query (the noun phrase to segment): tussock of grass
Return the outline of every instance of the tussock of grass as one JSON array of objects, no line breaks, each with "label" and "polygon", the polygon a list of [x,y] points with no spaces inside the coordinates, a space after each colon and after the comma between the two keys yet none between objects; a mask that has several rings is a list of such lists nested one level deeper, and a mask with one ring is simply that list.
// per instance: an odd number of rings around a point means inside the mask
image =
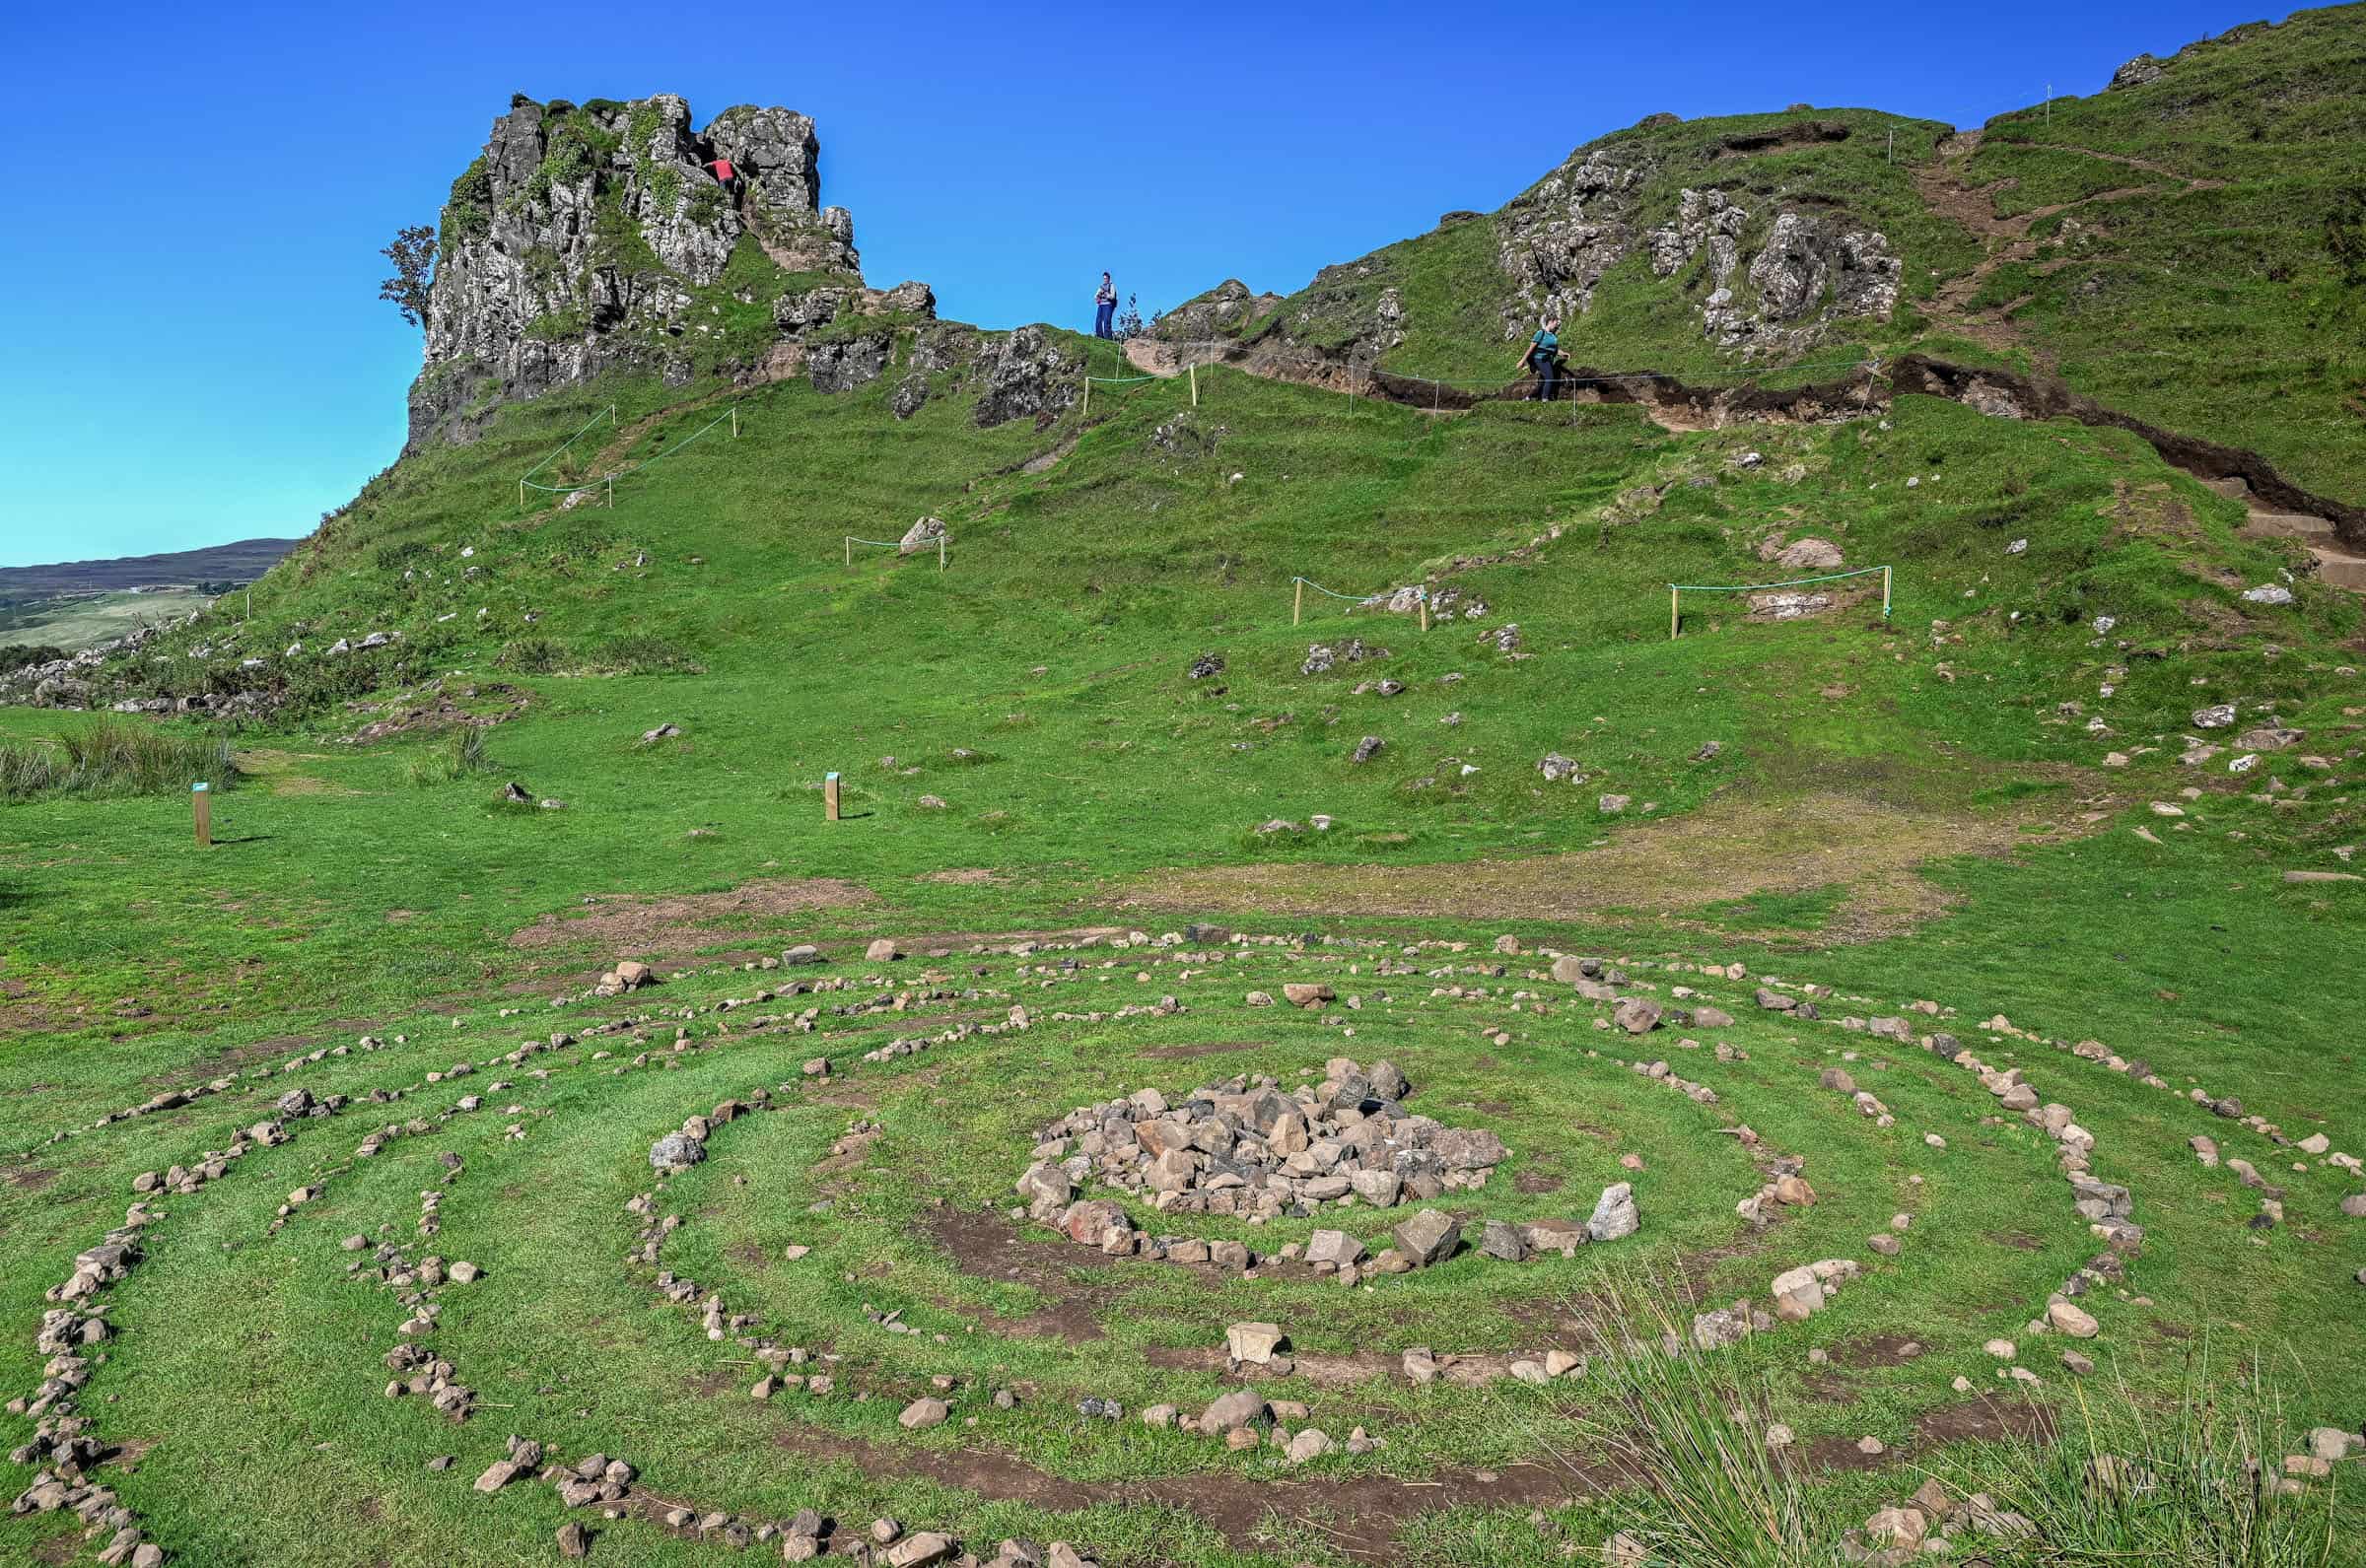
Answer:
[{"label": "tussock of grass", "polygon": [[499,765],[488,756],[484,730],[474,725],[460,725],[449,731],[438,741],[411,759],[408,765],[408,778],[413,784],[424,786],[457,782],[472,777],[498,771]]},{"label": "tussock of grass", "polygon": [[2166,1406],[2116,1381],[2092,1393],[2080,1385],[2054,1441],[2033,1439],[1995,1446],[1960,1465],[1945,1478],[1965,1492],[1983,1491],[2034,1523],[2034,1534],[1989,1553],[1998,1568],[2143,1562],[2185,1568],[2327,1568],[2335,1561],[2334,1487],[2318,1482],[2291,1496],[2279,1491],[2284,1456],[2307,1451],[2306,1437],[2288,1421],[2283,1391],[2262,1359],[2215,1371],[2206,1349],[2189,1358],[2183,1387]]},{"label": "tussock of grass", "polygon": [[226,787],[238,777],[228,742],[209,736],[175,733],[130,721],[110,718],[52,738],[0,746],[0,800],[15,801],[55,794],[113,796],[171,793],[187,790],[193,783],[204,782],[216,788]]}]

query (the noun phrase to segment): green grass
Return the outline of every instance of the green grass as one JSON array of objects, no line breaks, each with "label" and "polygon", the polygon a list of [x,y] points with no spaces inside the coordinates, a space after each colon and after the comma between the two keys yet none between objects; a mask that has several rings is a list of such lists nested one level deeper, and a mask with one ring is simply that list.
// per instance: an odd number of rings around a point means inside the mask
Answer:
[{"label": "green grass", "polygon": [[[242,786],[218,800],[212,850],[188,842],[183,725],[0,710],[0,758],[103,788],[15,791],[0,809],[0,1382],[38,1387],[41,1294],[123,1211],[135,1176],[224,1148],[295,1083],[347,1103],[160,1209],[82,1408],[139,1461],[101,1471],[177,1561],[506,1563],[548,1554],[563,1512],[547,1487],[469,1491],[510,1431],[631,1459],[654,1493],[765,1520],[800,1509],[1079,1544],[1111,1567],[1512,1566],[1593,1555],[1620,1531],[1695,1560],[1808,1561],[1934,1471],[2014,1500],[2064,1561],[2302,1562],[2325,1529],[2357,1530],[2346,1481],[2287,1499],[2241,1493],[2242,1468],[2364,1401],[2350,1175],[2292,1146],[2315,1131],[2357,1151],[2360,889],[2282,873],[2342,870],[2358,841],[2356,602],[2304,579],[2289,608],[2243,601],[2294,558],[2126,432],[2005,420],[1914,396],[1868,420],[1670,432],[1632,408],[1491,405],[1446,418],[1218,370],[1103,390],[1082,411],[978,429],[975,378],[944,368],[911,419],[888,413],[919,326],[868,318],[895,341],[885,375],[854,393],[619,377],[498,408],[476,442],[408,455],[242,598],[110,666],[104,698],[266,689],[285,706],[231,737]],[[1513,1158],[1455,1208],[1501,1219],[1585,1214],[1605,1184],[1635,1182],[1645,1229],[1633,1243],[1514,1266],[1472,1256],[1363,1289],[1109,1261],[1003,1217],[1037,1128],[1083,1103],[1262,1072],[1293,1085],[1341,1054],[1402,1064],[1423,1115],[1499,1131]],[[1911,175],[1939,127],[1857,111],[1848,141],[1709,162],[1720,141],[1774,114],[1653,129],[1646,208],[1713,175],[1754,209],[1826,198],[1890,234],[1917,298],[1974,250],[1920,208]],[[1640,1277],[1677,1327],[1811,1259],[1866,1265],[1827,1311],[1710,1360],[1637,1361],[1548,1388],[1411,1386],[1398,1356],[1573,1348]],[[2028,1323],[2095,1250],[2044,1135],[1942,1056],[1846,1026],[1882,1016],[1940,1031],[2073,1110],[2148,1234],[2125,1281],[2090,1292],[2103,1372],[2081,1381]],[[1493,373],[1486,222],[1386,250],[1372,278],[1298,296],[1309,340],[1342,341],[1379,286],[1402,291],[1410,371]],[[717,1128],[706,1163],[663,1186],[663,1263],[837,1366],[842,1395],[753,1401],[750,1350],[661,1300],[634,1250],[653,1138],[757,1088],[774,1108]],[[1237,1320],[1276,1320],[1314,1371],[1270,1386],[1338,1440],[1359,1425],[1389,1446],[1300,1466],[1135,1419],[1157,1401],[1195,1410],[1227,1384],[1211,1352]],[[465,1425],[382,1392],[404,1302],[348,1274],[345,1235],[418,1242],[420,1193],[445,1192],[435,1252],[482,1264],[431,1336],[481,1401]],[[1764,581],[1774,534],[1896,568],[1896,596],[1786,624],[1705,595],[1668,640],[1666,583]],[[1628,265],[1605,279],[1581,357],[1713,374],[1687,289]],[[1665,1004],[1723,1006],[1737,1021],[1630,1038],[1499,935],[1605,956]],[[2297,347],[2295,317],[2261,314],[2262,361],[2157,338],[2193,373],[2149,405],[2265,431],[2237,390]],[[2000,1381],[1987,1338],[2014,1338],[2064,1443],[2017,1446],[1959,1423]],[[1177,930],[1196,918],[1282,939],[1185,959],[1205,945],[1008,951],[1025,932]],[[2138,1445],[2166,1481],[2155,1510],[2081,1510],[2080,1449]],[[2200,707],[2304,731],[2246,771],[2178,761]],[[1819,1200],[1757,1232],[1734,1209],[1762,1180],[1738,1127],[1805,1163]],[[1153,1219],[1146,1224],[1273,1250],[1335,1222],[1376,1245],[1390,1216]],[[611,506],[520,506],[516,479],[611,404],[549,483],[623,471]],[[595,1561],[688,1564],[718,1549],[639,1521],[595,1521]],[[1429,626],[1291,589],[1300,575],[1352,598],[1419,582],[1461,601]],[[2045,254],[1990,286],[2030,305],[2033,344],[2070,313]],[[926,514],[949,521],[948,559],[843,554]],[[1360,1002],[1317,1016],[1244,999],[1315,973]],[[2281,1189],[2282,1221],[2187,1146],[2199,1132]],[[2113,208],[2113,245],[2183,203],[2265,201],[2238,186]],[[1821,1024],[1753,1006],[1769,978],[1830,986]],[[2067,200],[2105,174],[2031,154],[2024,193]],[[1835,352],[1895,348],[1920,329],[1914,309],[1844,331]],[[1622,1456],[1681,1482],[1655,1497],[1568,1466]],[[656,991],[591,998],[602,970],[641,955],[665,977]],[[955,1419],[909,1435],[895,1413],[941,1375]],[[0,1533],[0,1555],[55,1549],[69,1524],[52,1516]],[[2055,1047],[2091,1039],[2148,1065],[2165,1089]],[[2306,432],[2341,374],[2337,343],[2286,428]],[[830,949],[822,971],[745,967],[803,940]],[[1838,1066],[1890,1109],[1885,1126],[1818,1078]],[[1632,1070],[1632,1057],[1712,1087],[1705,1105]],[[221,1081],[223,1092],[126,1119],[163,1089]],[[1886,1468],[1827,1467],[1868,1435],[1891,1446]],[[1794,1468],[1762,1461],[1768,1419],[1794,1430]],[[1305,675],[1312,644],[1387,650]],[[2286,1142],[2193,1103],[2236,1095]],[[357,1158],[366,1132],[418,1120],[428,1129]],[[751,322],[717,309],[718,370]],[[983,1227],[992,1262],[956,1259],[957,1226]],[[892,967],[856,958],[880,935],[914,955]],[[866,1063],[865,1051],[924,1034],[928,1051]],[[818,972],[845,989],[754,999]],[[2209,290],[2252,289],[2215,251]],[[1867,1247],[1910,1212],[1897,1259]]]},{"label": "green grass", "polygon": [[197,782],[222,789],[239,777],[229,744],[211,735],[168,730],[134,721],[103,718],[91,723],[74,725],[54,734],[0,746],[0,801],[23,801],[47,796],[89,797],[185,793]]}]

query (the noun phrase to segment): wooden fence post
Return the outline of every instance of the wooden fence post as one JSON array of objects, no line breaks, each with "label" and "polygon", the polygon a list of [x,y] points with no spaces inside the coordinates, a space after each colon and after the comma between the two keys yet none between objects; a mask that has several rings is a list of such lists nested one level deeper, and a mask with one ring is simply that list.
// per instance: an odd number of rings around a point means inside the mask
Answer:
[{"label": "wooden fence post", "polygon": [[1428,629],[1427,604],[1427,597],[1425,587],[1417,601],[1420,618],[1420,630],[1426,634]]},{"label": "wooden fence post", "polygon": [[1884,613],[1885,619],[1890,616],[1892,605],[1891,591],[1892,587],[1892,568],[1886,565],[1883,569],[1884,584]]},{"label": "wooden fence post", "polygon": [[845,559],[845,564],[851,568],[851,554],[852,536],[846,536],[844,545]]},{"label": "wooden fence post", "polygon": [[1196,385],[1196,363],[1187,366],[1187,375],[1189,378],[1191,403],[1195,409],[1199,405],[1199,398]]},{"label": "wooden fence post", "polygon": [[734,440],[738,437],[739,433],[737,417],[737,408],[735,402],[731,409],[731,435]]},{"label": "wooden fence post", "polygon": [[939,536],[940,572],[946,569],[946,536],[941,532]]},{"label": "wooden fence post", "polygon": [[833,771],[825,775],[824,789],[825,821],[841,821],[841,791],[840,775]]},{"label": "wooden fence post", "polygon": [[201,847],[210,847],[212,843],[210,811],[210,784],[206,782],[198,782],[192,784],[192,796],[194,817],[195,843]]},{"label": "wooden fence post", "polygon": [[1678,604],[1679,598],[1679,588],[1671,583],[1671,610],[1670,631],[1671,641],[1676,640],[1679,634]]},{"label": "wooden fence post", "polygon": [[1083,380],[1083,390],[1081,415],[1085,418],[1089,418],[1089,406],[1091,378],[1088,375]]},{"label": "wooden fence post", "polygon": [[1293,601],[1292,626],[1296,627],[1299,623],[1302,608],[1303,579],[1293,579]]}]

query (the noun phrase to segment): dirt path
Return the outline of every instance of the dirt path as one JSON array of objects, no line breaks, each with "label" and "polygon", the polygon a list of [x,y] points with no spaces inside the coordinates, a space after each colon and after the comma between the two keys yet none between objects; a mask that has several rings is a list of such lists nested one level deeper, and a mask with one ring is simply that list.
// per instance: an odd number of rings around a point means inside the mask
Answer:
[{"label": "dirt path", "polygon": [[1265,915],[1346,918],[1352,914],[1493,920],[1511,915],[1558,920],[1649,917],[1679,927],[1708,905],[1762,894],[1802,895],[1839,886],[1845,899],[1818,940],[1850,943],[1896,934],[1945,911],[1946,895],[1917,871],[1925,860],[1962,853],[2000,855],[2076,832],[2053,819],[2069,809],[2060,801],[2020,810],[1978,813],[1901,806],[1876,794],[1828,784],[1777,797],[1727,795],[1685,815],[1635,824],[1598,849],[1521,858],[1466,861],[1446,880],[1431,865],[1273,863],[1205,867],[1157,873],[1137,882],[1119,908],[1233,908]]},{"label": "dirt path", "polygon": [[2357,593],[2366,593],[2366,556],[2339,541],[2333,520],[2306,511],[2276,511],[2262,504],[2243,478],[2236,477],[2204,482],[2218,494],[2245,504],[2248,517],[2240,535],[2255,539],[2291,539],[2300,541],[2317,564],[2319,579],[2328,584]]},{"label": "dirt path", "polygon": [[1238,1549],[1253,1550],[1270,1539],[1273,1520],[1321,1529],[1343,1554],[1362,1561],[1392,1562],[1401,1554],[1396,1537],[1406,1524],[1422,1514],[1454,1508],[1560,1507],[1572,1500],[1614,1489],[1621,1480],[1608,1466],[1589,1467],[1551,1457],[1493,1469],[1448,1469],[1410,1479],[1372,1472],[1308,1481],[1247,1481],[1228,1471],[1212,1471],[1104,1485],[1085,1484],[1039,1468],[1012,1456],[985,1449],[922,1450],[888,1448],[810,1427],[783,1425],[774,1432],[775,1448],[807,1461],[851,1463],[867,1475],[915,1474],[990,1501],[1015,1500],[1056,1513],[1075,1513],[1110,1501],[1177,1507],[1197,1516],[1221,1533]]},{"label": "dirt path", "polygon": [[[2008,218],[1996,216],[1993,198],[2005,181],[1977,186],[1967,183],[1964,171],[1983,141],[1983,131],[1962,131],[1940,140],[1935,161],[1916,168],[1914,177],[1926,207],[1958,223],[1983,241],[1986,253],[1971,270],[1942,284],[1933,301],[1933,320],[1939,326],[1999,353],[2018,348],[2028,353],[2037,369],[2050,376],[2057,372],[2053,351],[2024,340],[2012,317],[2030,301],[2025,296],[1983,309],[1972,304],[1999,267],[2035,261],[2041,242],[2030,235],[2035,223],[2075,209],[2123,201],[2155,193],[2154,184],[2115,187],[2066,202],[2041,206]],[[2083,156],[2177,182],[2185,193],[2220,187],[2224,181],[2194,178],[2141,159],[2061,144],[2026,144],[2035,149]],[[2062,263],[2051,263],[2040,270],[2057,270]]]}]

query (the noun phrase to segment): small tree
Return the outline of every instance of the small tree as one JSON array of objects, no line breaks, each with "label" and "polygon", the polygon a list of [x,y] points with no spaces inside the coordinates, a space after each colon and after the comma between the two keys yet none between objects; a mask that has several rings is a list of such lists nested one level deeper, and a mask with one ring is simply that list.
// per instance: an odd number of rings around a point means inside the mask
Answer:
[{"label": "small tree", "polygon": [[1117,339],[1124,340],[1142,335],[1147,329],[1138,307],[1137,296],[1129,292],[1124,311],[1117,316],[1114,323],[1114,331]]},{"label": "small tree", "polygon": [[399,229],[392,242],[380,252],[395,264],[395,275],[382,281],[379,298],[394,304],[407,323],[423,327],[428,315],[431,278],[437,247],[437,231],[431,226],[406,226]]}]

